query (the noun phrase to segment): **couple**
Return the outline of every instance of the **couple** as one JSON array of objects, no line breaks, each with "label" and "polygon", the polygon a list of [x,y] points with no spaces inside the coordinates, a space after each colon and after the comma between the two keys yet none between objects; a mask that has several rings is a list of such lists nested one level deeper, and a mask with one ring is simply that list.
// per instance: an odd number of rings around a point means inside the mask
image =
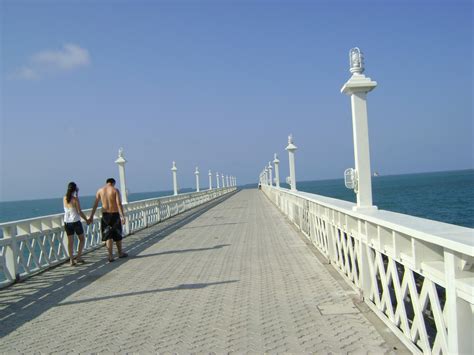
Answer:
[{"label": "couple", "polygon": [[[97,191],[93,208],[89,219],[85,216],[81,209],[78,194],[79,189],[74,182],[69,183],[66,194],[63,199],[65,213],[64,220],[66,233],[68,237],[68,250],[70,258],[70,265],[73,266],[78,262],[83,263],[82,254],[84,243],[84,232],[80,218],[82,217],[88,224],[92,223],[94,215],[100,201],[102,205],[102,211],[101,226],[102,240],[106,241],[106,245],[108,250],[108,258],[109,262],[114,261],[112,249],[114,240],[116,243],[120,259],[129,255],[122,251],[122,224],[125,222],[122,203],[119,190],[115,188],[115,179],[109,178],[104,186]],[[78,235],[79,241],[79,250],[76,258],[74,260],[73,251],[73,241],[74,233]]]}]

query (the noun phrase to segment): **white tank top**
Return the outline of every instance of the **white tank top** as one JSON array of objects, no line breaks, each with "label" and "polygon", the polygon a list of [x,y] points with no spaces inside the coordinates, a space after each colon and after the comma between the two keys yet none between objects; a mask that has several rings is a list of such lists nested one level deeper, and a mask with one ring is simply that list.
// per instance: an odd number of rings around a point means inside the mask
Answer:
[{"label": "white tank top", "polygon": [[80,221],[80,216],[75,207],[68,207],[64,206],[65,215],[64,216],[64,222],[67,223],[71,223],[75,222]]}]

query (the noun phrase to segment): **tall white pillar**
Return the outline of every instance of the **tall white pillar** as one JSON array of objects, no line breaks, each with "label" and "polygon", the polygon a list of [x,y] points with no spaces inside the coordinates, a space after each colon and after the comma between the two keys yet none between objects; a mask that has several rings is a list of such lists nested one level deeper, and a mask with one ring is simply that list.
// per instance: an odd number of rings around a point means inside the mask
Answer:
[{"label": "tall white pillar", "polygon": [[351,78],[342,86],[341,92],[351,96],[354,149],[355,163],[355,191],[357,194],[357,210],[364,209],[375,209],[372,203],[372,193],[371,178],[370,157],[367,114],[367,109],[366,94],[376,87],[377,83],[364,75],[364,59],[360,50],[357,47],[350,50],[349,56],[350,58],[350,71],[352,74]]},{"label": "tall white pillar", "polygon": [[276,187],[279,188],[280,188],[279,168],[279,162],[280,162],[278,158],[276,153],[275,152],[273,161],[275,168],[275,177]]},{"label": "tall white pillar", "polygon": [[209,190],[212,190],[212,174],[210,169],[208,173],[209,179]]},{"label": "tall white pillar", "polygon": [[195,172],[195,174],[194,172],[196,179],[196,192],[199,192],[200,191],[199,180],[199,171],[197,166]]},{"label": "tall white pillar", "polygon": [[226,186],[229,187],[230,186],[229,183],[229,177],[230,176],[226,175]]},{"label": "tall white pillar", "polygon": [[222,183],[222,187],[225,188],[226,187],[225,182],[225,177],[223,173],[221,173]]},{"label": "tall white pillar", "polygon": [[290,134],[288,137],[288,145],[286,148],[287,152],[288,150],[289,158],[290,182],[290,184],[291,190],[296,191],[296,185],[295,164],[295,159],[294,155],[297,148],[293,143],[293,136]]},{"label": "tall white pillar", "polygon": [[220,188],[220,184],[219,175],[217,171],[216,174],[216,185],[218,189]]},{"label": "tall white pillar", "polygon": [[270,186],[273,186],[273,168],[271,164],[271,162],[268,163],[269,176]]},{"label": "tall white pillar", "polygon": [[266,165],[264,170],[265,184],[268,185],[269,185],[269,173],[268,168]]},{"label": "tall white pillar", "polygon": [[128,192],[126,187],[125,170],[125,165],[127,161],[124,157],[123,154],[123,148],[120,148],[118,153],[118,157],[115,163],[117,163],[119,168],[119,172],[120,188],[121,192],[122,204],[128,204]]},{"label": "tall white pillar", "polygon": [[173,187],[174,195],[178,195],[177,177],[177,169],[175,161],[173,161],[172,170],[171,168],[173,179]]}]

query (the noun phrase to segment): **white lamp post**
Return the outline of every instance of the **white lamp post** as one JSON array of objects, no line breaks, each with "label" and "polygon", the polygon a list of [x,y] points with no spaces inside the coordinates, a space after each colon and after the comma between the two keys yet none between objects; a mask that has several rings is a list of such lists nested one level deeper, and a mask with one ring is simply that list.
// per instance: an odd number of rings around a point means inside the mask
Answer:
[{"label": "white lamp post", "polygon": [[218,189],[220,188],[220,184],[219,175],[217,171],[216,174],[216,185]]},{"label": "white lamp post", "polygon": [[212,174],[210,169],[208,173],[209,179],[209,190],[212,190]]},{"label": "white lamp post", "polygon": [[175,161],[173,161],[172,166],[172,170],[171,168],[173,179],[173,187],[174,195],[178,195],[177,177],[177,169]]},{"label": "white lamp post", "polygon": [[350,50],[350,71],[352,74],[351,78],[343,85],[341,92],[346,94],[351,97],[355,165],[355,169],[349,169],[345,171],[346,186],[354,189],[357,195],[357,210],[366,209],[377,209],[372,204],[372,193],[369,143],[366,94],[376,87],[377,83],[364,75],[364,59],[360,49],[356,47]]},{"label": "white lamp post", "polygon": [[291,190],[296,191],[296,187],[295,166],[295,152],[297,148],[293,143],[293,136],[290,134],[288,137],[288,145],[286,148],[287,152],[288,150],[289,158],[290,182],[290,184]]},{"label": "white lamp post", "polygon": [[119,168],[119,174],[120,186],[122,201],[123,204],[128,204],[128,192],[126,187],[125,170],[125,165],[127,161],[124,157],[123,154],[124,150],[121,147],[118,152],[118,157],[115,163],[117,163]]},{"label": "white lamp post", "polygon": [[268,165],[269,174],[269,178],[270,186],[273,186],[273,168],[271,164],[271,162],[269,162]]},{"label": "white lamp post", "polygon": [[226,175],[226,186],[229,187],[230,186],[229,183],[229,177],[230,176]]},{"label": "white lamp post", "polygon": [[276,187],[279,188],[280,188],[279,170],[279,162],[280,162],[278,158],[276,153],[275,152],[273,161],[275,168],[275,177]]},{"label": "white lamp post", "polygon": [[225,185],[225,177],[223,173],[221,173],[222,185],[223,188],[227,187]]},{"label": "white lamp post", "polygon": [[194,172],[196,179],[196,192],[199,192],[200,191],[199,180],[199,171],[197,166],[196,165],[195,174]]}]

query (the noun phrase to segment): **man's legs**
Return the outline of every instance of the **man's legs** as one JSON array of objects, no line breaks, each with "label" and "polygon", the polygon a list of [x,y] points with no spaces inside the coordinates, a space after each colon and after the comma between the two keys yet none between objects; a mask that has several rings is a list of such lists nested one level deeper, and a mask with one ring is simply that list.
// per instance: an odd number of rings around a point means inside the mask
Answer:
[{"label": "man's legs", "polygon": [[119,257],[124,257],[128,256],[128,254],[123,252],[122,249],[122,241],[120,240],[121,241],[116,241],[117,250],[118,250]]},{"label": "man's legs", "polygon": [[108,259],[109,261],[113,261],[113,240],[109,238],[106,242],[106,246],[108,251]]}]

